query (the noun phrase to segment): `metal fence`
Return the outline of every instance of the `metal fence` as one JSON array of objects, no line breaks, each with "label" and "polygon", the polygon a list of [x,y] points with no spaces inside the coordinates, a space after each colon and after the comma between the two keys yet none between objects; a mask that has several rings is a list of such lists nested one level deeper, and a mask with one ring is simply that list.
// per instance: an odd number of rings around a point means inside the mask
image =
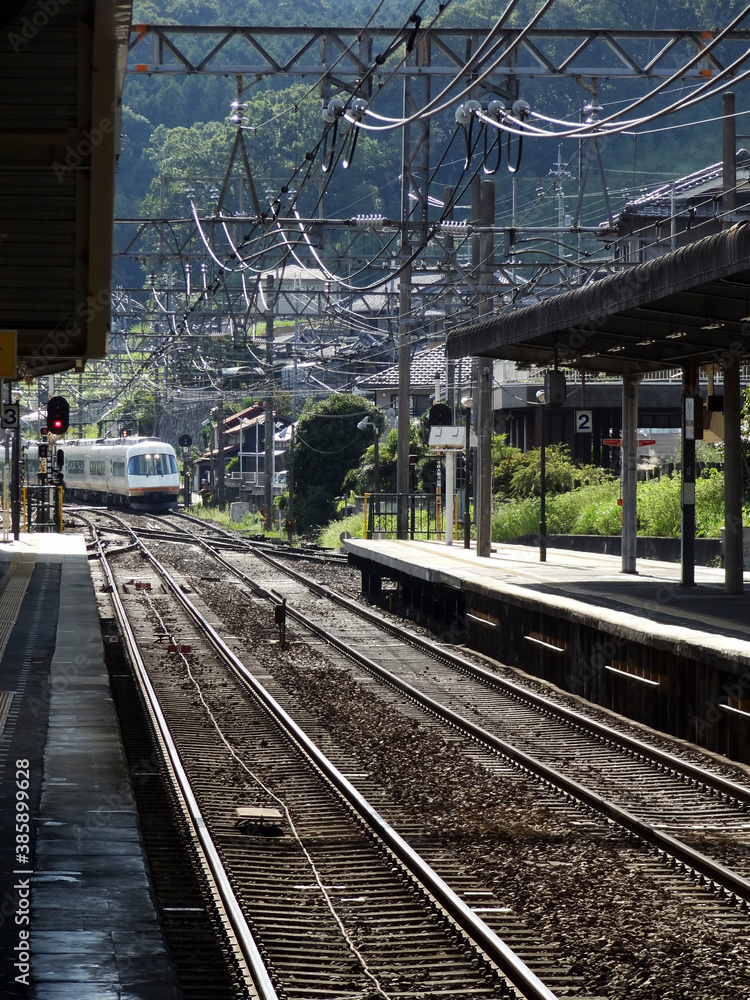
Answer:
[{"label": "metal fence", "polygon": [[[411,539],[420,538],[443,540],[445,536],[445,498],[439,495],[419,493],[409,494],[371,493],[364,496],[364,533],[366,539],[373,539],[391,537],[396,538],[398,534],[398,517],[399,503],[403,504],[406,511],[407,537]],[[459,533],[459,505],[454,501],[454,538],[463,537]]]}]

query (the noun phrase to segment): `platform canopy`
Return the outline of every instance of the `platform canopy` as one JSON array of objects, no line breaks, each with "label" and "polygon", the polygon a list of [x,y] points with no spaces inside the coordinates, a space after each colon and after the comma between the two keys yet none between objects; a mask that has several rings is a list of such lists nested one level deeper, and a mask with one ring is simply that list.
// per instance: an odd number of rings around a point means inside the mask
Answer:
[{"label": "platform canopy", "polygon": [[447,336],[446,355],[450,360],[471,355],[506,359],[541,366],[573,367],[595,372],[632,375],[681,367],[692,362],[699,365],[716,364],[723,368],[734,358],[750,357],[750,222],[740,222],[728,230],[700,240],[645,263],[635,265],[574,290],[555,295],[538,303],[454,328]]},{"label": "platform canopy", "polygon": [[17,375],[29,377],[82,366],[87,358],[102,358],[106,355],[110,315],[115,169],[120,136],[120,109],[133,0],[2,0],[0,14],[0,331],[17,331]]}]

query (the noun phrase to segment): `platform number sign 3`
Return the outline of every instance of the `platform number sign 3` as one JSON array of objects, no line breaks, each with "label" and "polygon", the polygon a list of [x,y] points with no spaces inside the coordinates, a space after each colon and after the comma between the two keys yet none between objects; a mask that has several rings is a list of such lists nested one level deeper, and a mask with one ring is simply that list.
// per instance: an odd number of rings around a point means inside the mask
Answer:
[{"label": "platform number sign 3", "polygon": [[2,429],[16,429],[19,425],[19,412],[20,408],[18,403],[3,403],[0,407],[2,417],[1,424]]},{"label": "platform number sign 3", "polygon": [[576,433],[581,433],[588,434],[592,433],[592,410],[575,410],[575,425]]}]

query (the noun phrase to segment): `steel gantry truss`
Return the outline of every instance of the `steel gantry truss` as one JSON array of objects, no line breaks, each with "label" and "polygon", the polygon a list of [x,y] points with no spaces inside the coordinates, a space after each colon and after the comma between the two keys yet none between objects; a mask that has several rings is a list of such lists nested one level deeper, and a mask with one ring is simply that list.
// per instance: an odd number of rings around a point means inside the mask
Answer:
[{"label": "steel gantry truss", "polygon": [[[444,78],[458,76],[487,36],[487,28],[433,27],[419,29],[418,40],[424,56],[419,67],[405,63],[390,69],[387,62],[378,66],[377,60],[402,29],[382,27],[262,27],[176,26],[141,24],[132,29],[128,72],[150,75],[200,74],[244,77],[255,83],[272,76],[320,78],[323,98],[333,90],[346,90],[369,99],[385,76]],[[492,78],[492,86],[513,94],[519,78],[658,79],[670,77],[678,65],[705,49],[714,32],[697,29],[534,29],[516,46],[522,28],[504,28],[481,60],[471,65],[474,78],[506,49],[512,53]],[[721,46],[707,53],[704,61],[685,73],[685,79],[701,79],[721,70],[732,61],[732,47],[750,44],[750,30],[740,29],[728,33]],[[362,91],[356,81],[366,78]],[[378,73],[368,72],[377,65]]]}]

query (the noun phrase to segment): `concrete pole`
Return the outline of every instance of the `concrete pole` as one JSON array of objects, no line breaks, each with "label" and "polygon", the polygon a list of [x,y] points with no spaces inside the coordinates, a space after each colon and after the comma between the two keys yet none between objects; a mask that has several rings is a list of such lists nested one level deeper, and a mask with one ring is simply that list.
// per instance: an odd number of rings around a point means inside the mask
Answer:
[{"label": "concrete pole", "polygon": [[725,483],[724,502],[725,508],[724,535],[725,590],[729,594],[739,594],[743,592],[743,563],[742,518],[743,484],[740,424],[741,412],[740,361],[735,356],[724,370],[724,455]]},{"label": "concrete pole", "polygon": [[478,426],[479,431],[478,450],[479,479],[476,504],[477,540],[477,556],[482,557],[490,557],[491,553],[492,461],[493,406],[492,401],[492,359],[482,358],[480,364]]},{"label": "concrete pole", "polygon": [[[494,427],[493,392],[493,359],[482,358],[479,362],[480,367],[478,421],[478,472],[476,513],[477,529],[477,556],[489,557],[491,553],[492,473],[492,439]],[[493,233],[482,233],[479,238],[480,266],[480,298],[478,310],[480,317],[490,315],[493,310],[493,287],[494,237]],[[494,225],[495,207],[495,182],[483,180],[480,185],[479,197],[480,221],[483,226]]]},{"label": "concrete pole", "polygon": [[471,526],[470,503],[470,493],[472,456],[471,445],[471,422],[472,398],[470,394],[467,399],[466,408],[465,441],[465,478],[464,501],[463,532],[464,530],[464,549],[470,549],[470,532]]},{"label": "concrete pole", "polygon": [[452,545],[454,536],[454,519],[455,515],[454,500],[455,464],[455,453],[449,448],[446,452],[446,526],[445,537],[446,545]]},{"label": "concrete pole", "polygon": [[[722,113],[723,117],[722,128],[723,178],[723,188],[722,207],[723,213],[734,212],[737,206],[736,177],[736,131],[735,106],[735,95],[731,92],[727,92],[722,95]],[[733,222],[725,218],[723,224],[724,228],[730,228]]]},{"label": "concrete pole", "polygon": [[539,407],[540,468],[540,514],[539,537],[539,559],[542,563],[547,561],[547,533],[546,510],[546,451],[548,415],[546,402]]},{"label": "concrete pole", "polygon": [[623,417],[621,458],[622,498],[622,537],[621,541],[622,573],[636,574],[636,535],[637,439],[636,435],[638,406],[637,399],[639,376],[625,375],[623,379],[622,417]]},{"label": "concrete pole", "polygon": [[224,450],[225,446],[223,394],[220,389],[218,396],[217,407],[217,451],[216,468],[217,472],[216,491],[216,496],[218,509],[223,511],[226,506],[225,471],[225,455]]},{"label": "concrete pole", "polygon": [[397,429],[398,438],[397,451],[397,538],[403,540],[407,538],[408,532],[409,455],[410,433],[410,371],[411,347],[411,263],[401,273],[399,293],[399,375]]},{"label": "concrete pole", "polygon": [[695,433],[696,407],[702,405],[697,392],[697,370],[694,362],[687,362],[683,368],[682,429],[681,453],[682,457],[681,538],[681,582],[683,587],[692,587],[695,582],[694,568],[695,564],[695,460],[696,450]]},{"label": "concrete pole", "polygon": [[291,545],[294,528],[295,511],[294,506],[295,484],[295,426],[297,418],[298,363],[299,318],[295,315],[294,326],[294,342],[292,408],[292,420],[289,451],[287,458],[287,487],[288,491],[287,526],[288,540]]},{"label": "concrete pole", "polygon": [[274,275],[266,275],[266,293],[268,310],[266,314],[265,343],[265,354],[267,387],[264,402],[264,495],[263,505],[264,513],[264,531],[273,530],[273,481],[275,469],[274,440],[273,352],[274,322],[273,305]]}]

